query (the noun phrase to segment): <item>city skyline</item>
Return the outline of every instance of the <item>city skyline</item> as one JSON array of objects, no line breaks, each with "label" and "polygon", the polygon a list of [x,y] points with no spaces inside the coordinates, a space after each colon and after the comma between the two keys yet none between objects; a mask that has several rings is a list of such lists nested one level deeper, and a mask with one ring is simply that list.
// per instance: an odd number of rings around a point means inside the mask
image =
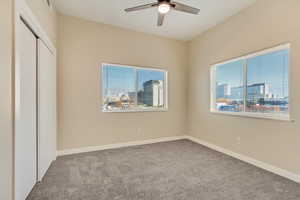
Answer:
[{"label": "city skyline", "polygon": [[107,110],[122,109],[134,109],[137,107],[156,107],[156,108],[164,106],[164,94],[165,72],[161,71],[144,69],[139,69],[127,67],[120,67],[111,65],[107,65],[103,67],[103,108]]},{"label": "city skyline", "polygon": [[[216,98],[230,98],[235,100],[239,99],[243,99],[244,87],[245,86],[231,87],[230,85],[226,84],[220,84],[222,85],[218,85],[216,89]],[[271,93],[271,87],[269,84],[265,83],[253,83],[255,84],[248,85],[246,89],[247,93],[247,97],[256,94],[264,94],[263,98],[288,98],[288,96],[281,96]]]},{"label": "city skyline", "polygon": [[[270,92],[275,95],[284,97],[288,96],[288,75],[289,77],[288,64],[289,50],[282,50],[271,53],[263,55],[248,59],[247,62],[247,85],[250,85],[264,83],[270,85]],[[244,60],[240,60],[235,62],[225,64],[217,67],[216,72],[216,83],[218,87],[218,85],[227,84],[231,87],[243,87],[244,83]]]},{"label": "city skyline", "polygon": [[[122,93],[135,92],[137,87],[138,91],[137,92],[143,89],[143,84],[148,81],[153,80],[160,80],[165,81],[165,72],[161,71],[145,69],[138,69],[127,67],[121,67],[113,65],[107,65],[103,67],[103,83],[104,95],[115,95],[118,93]],[[137,80],[136,82],[136,78],[138,78]]]}]

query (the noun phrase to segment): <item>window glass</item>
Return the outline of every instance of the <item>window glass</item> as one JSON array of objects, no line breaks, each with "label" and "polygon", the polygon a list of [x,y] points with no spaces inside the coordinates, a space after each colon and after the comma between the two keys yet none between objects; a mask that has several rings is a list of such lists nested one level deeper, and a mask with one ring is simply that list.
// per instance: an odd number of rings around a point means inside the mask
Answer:
[{"label": "window glass", "polygon": [[137,71],[138,83],[138,96],[137,94],[138,104],[139,108],[147,109],[148,108],[163,108],[165,100],[164,97],[165,74],[165,73],[161,71],[148,70],[140,69]]},{"label": "window glass", "polygon": [[216,93],[215,97],[216,109],[219,111],[224,111],[239,112],[243,111],[244,97],[244,87],[243,85],[244,81],[243,77],[244,71],[244,63],[245,62],[241,61],[234,62],[222,65],[216,67],[215,77],[216,81]]},{"label": "window glass", "polygon": [[230,61],[225,64],[218,64],[213,66],[212,71],[212,106],[211,110],[215,112],[234,113],[240,113],[243,115],[273,118],[280,119],[289,120],[289,59],[290,49],[289,45],[284,45],[243,57],[231,62]]},{"label": "window glass", "polygon": [[102,68],[103,104],[102,103],[103,110],[108,112],[129,111],[156,110],[163,109],[167,108],[166,101],[166,97],[167,93],[165,89],[166,85],[166,71],[134,67],[126,67],[115,65],[105,64]]},{"label": "window glass", "polygon": [[247,104],[246,111],[249,112],[272,113],[287,114],[289,105],[288,68],[288,50],[282,50],[248,59],[247,87]]},{"label": "window glass", "polygon": [[125,110],[134,109],[136,104],[135,81],[135,68],[124,67],[110,66],[103,66],[103,87],[104,91],[103,95],[103,109],[108,111],[119,110]]}]

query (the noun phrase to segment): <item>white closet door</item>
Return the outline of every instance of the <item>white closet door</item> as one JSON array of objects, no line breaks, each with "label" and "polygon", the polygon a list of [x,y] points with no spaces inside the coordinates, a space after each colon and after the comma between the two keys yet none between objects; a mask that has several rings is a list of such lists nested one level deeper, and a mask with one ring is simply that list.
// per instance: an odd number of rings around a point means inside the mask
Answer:
[{"label": "white closet door", "polygon": [[56,62],[55,57],[53,54],[41,40],[38,40],[38,143],[38,152],[39,156],[38,163],[38,178],[40,182],[51,164],[56,158]]},{"label": "white closet door", "polygon": [[37,116],[36,73],[37,63],[36,38],[31,31],[27,28],[23,22],[19,22],[21,23],[19,30],[20,31],[19,44],[19,62],[16,68],[16,104],[15,137],[15,188],[16,200],[24,200],[30,192],[37,181]]}]

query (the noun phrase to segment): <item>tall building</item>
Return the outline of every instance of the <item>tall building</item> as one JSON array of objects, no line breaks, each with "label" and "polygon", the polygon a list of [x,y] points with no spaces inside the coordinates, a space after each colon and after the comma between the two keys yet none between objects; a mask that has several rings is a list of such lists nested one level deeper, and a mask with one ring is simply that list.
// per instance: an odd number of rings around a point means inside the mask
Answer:
[{"label": "tall building", "polygon": [[218,96],[216,96],[218,99],[223,98],[228,98],[231,94],[231,88],[229,84],[221,84],[216,86],[218,87],[216,88],[217,92],[216,95]]},{"label": "tall building", "polygon": [[250,85],[247,88],[247,96],[248,100],[255,102],[261,99],[268,98],[270,95],[270,88],[269,84],[263,83],[258,83]]},{"label": "tall building", "polygon": [[243,86],[239,86],[237,87],[232,87],[231,90],[231,94],[230,98],[234,100],[239,101],[243,100],[244,96],[243,93],[244,95],[244,88]]},{"label": "tall building", "polygon": [[163,81],[161,80],[149,80],[143,84],[144,89],[143,96],[143,103],[149,106],[158,107],[163,106],[164,104],[164,92]]},{"label": "tall building", "polygon": [[[255,102],[256,102],[261,99],[275,98],[274,97],[274,95],[270,93],[270,85],[265,83],[254,83],[256,84],[248,85],[247,88],[247,96],[248,100]],[[221,84],[217,86],[217,98],[221,99],[224,98],[229,98],[236,101],[243,100],[244,96],[244,87],[242,86],[232,87],[228,84]]]},{"label": "tall building", "polygon": [[143,101],[144,97],[144,91],[143,90],[139,90],[137,94],[137,101],[139,105],[142,104],[144,104],[144,99]]}]

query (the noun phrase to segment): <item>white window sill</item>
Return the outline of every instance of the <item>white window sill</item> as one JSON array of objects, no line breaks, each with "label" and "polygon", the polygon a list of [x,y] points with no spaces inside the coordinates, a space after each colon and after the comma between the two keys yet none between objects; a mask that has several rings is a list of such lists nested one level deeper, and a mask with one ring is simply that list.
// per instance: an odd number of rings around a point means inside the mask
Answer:
[{"label": "white window sill", "polygon": [[168,110],[167,108],[163,108],[161,109],[140,109],[124,110],[102,110],[102,112],[107,113],[130,113],[145,112],[167,112]]},{"label": "white window sill", "polygon": [[289,122],[293,122],[295,121],[291,119],[289,115],[274,115],[270,114],[256,113],[245,112],[241,113],[237,112],[229,112],[223,111],[225,112],[217,111],[211,111],[212,114],[226,115],[233,116],[245,117],[249,118],[264,119],[271,120],[284,121]]}]

